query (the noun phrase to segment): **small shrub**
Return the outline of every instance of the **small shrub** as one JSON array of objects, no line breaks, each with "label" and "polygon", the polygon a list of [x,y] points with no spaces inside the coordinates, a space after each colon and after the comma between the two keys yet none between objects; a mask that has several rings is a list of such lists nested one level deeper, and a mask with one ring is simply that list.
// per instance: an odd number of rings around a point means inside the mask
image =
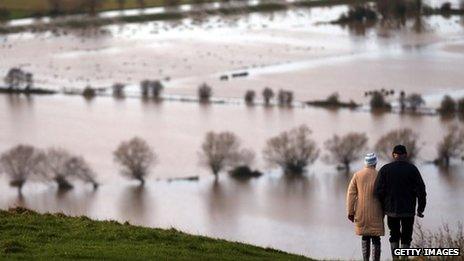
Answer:
[{"label": "small shrub", "polygon": [[82,93],[83,97],[87,99],[91,99],[95,97],[96,95],[96,90],[93,88],[89,86],[85,87]]},{"label": "small shrub", "polygon": [[262,173],[256,170],[251,170],[250,167],[246,166],[238,166],[231,170],[229,173],[233,178],[240,180],[248,180],[252,178],[256,178],[261,176],[263,174]]}]

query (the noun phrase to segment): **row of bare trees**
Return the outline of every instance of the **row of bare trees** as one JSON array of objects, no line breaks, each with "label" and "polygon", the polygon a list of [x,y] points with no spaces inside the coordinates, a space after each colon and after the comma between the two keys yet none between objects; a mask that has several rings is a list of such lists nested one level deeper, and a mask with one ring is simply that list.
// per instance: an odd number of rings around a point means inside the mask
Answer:
[{"label": "row of bare trees", "polygon": [[[68,189],[73,187],[69,180],[79,179],[97,186],[94,173],[82,157],[75,156],[63,149],[51,148],[44,151],[27,145],[19,145],[1,154],[0,159],[1,172],[6,173],[10,177],[11,185],[17,187],[19,192],[24,184],[30,177],[43,178],[56,182],[60,189]],[[320,150],[312,137],[312,132],[305,124],[268,139],[263,152],[263,157],[270,167],[280,167],[285,174],[302,174],[306,168],[315,162],[320,154]],[[242,147],[240,140],[233,132],[207,132],[198,155],[200,159],[200,163],[207,168],[217,177],[223,171],[233,171],[238,168],[247,168],[252,165],[256,155],[252,150]],[[158,157],[151,146],[143,139],[135,137],[130,140],[122,142],[113,153],[114,160],[119,166],[123,175],[139,181],[143,185],[146,177],[150,172],[150,168],[156,164]],[[368,138],[365,133],[352,132],[342,136],[335,135],[323,143],[327,153],[322,159],[327,162],[335,164],[348,172],[352,163],[359,160],[368,149]],[[383,160],[389,160],[391,156],[391,149],[397,144],[404,144],[408,149],[409,160],[416,160],[419,152],[418,134],[408,128],[391,131],[380,138],[373,148]],[[460,158],[464,152],[464,130],[452,125],[437,147],[438,154],[437,163],[449,166],[451,158]]]},{"label": "row of bare trees", "polygon": [[[161,100],[161,94],[164,89],[164,85],[158,80],[143,80],[140,84],[140,91],[143,98],[147,98],[151,97],[157,100]],[[197,87],[197,93],[198,99],[200,103],[210,103],[213,93],[213,89],[209,84],[203,83]],[[280,89],[277,94],[277,102],[279,106],[292,106],[294,96],[292,91]],[[271,88],[267,87],[262,90],[262,98],[265,106],[269,106],[276,95],[274,91]],[[125,89],[126,85],[122,83],[115,83],[112,87],[112,93],[114,97],[119,98],[123,98],[125,95]],[[253,90],[247,90],[244,96],[244,100],[247,105],[255,105],[256,92]]]},{"label": "row of bare trees", "polygon": [[71,180],[79,180],[90,183],[96,188],[98,185],[95,178],[95,174],[83,157],[74,155],[63,149],[57,148],[50,148],[46,150],[41,150],[29,145],[18,145],[3,153],[0,157],[0,173],[4,172],[10,177],[10,186],[17,187],[20,194],[23,186],[29,178],[34,179],[51,181],[55,182],[60,190],[66,190],[72,188]]}]

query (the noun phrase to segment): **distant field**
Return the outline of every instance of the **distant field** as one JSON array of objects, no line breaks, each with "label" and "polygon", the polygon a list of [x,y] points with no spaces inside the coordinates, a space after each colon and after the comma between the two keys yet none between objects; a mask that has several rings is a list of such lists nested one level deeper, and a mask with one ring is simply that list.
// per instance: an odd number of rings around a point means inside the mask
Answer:
[{"label": "distant field", "polygon": [[143,260],[311,260],[305,257],[290,254],[275,250],[262,248],[250,245],[198,236],[189,235],[173,229],[167,230],[138,227],[111,221],[94,221],[84,217],[67,217],[62,214],[46,214],[42,215],[25,209],[15,209],[8,211],[0,211],[0,260],[7,260]]},{"label": "distant field", "polygon": [[[32,16],[36,14],[47,14],[50,10],[50,0],[0,0],[0,8],[6,8],[11,12],[10,19],[14,19],[28,17]],[[99,10],[102,11],[110,10],[114,10],[119,8],[117,0],[103,0],[102,5]],[[165,0],[145,0],[145,7],[150,7],[165,6]],[[131,9],[139,7],[137,0],[126,0],[124,7],[126,9]],[[180,4],[185,4],[195,2],[192,0],[180,0]],[[213,2],[214,0],[203,1],[206,2]]]}]

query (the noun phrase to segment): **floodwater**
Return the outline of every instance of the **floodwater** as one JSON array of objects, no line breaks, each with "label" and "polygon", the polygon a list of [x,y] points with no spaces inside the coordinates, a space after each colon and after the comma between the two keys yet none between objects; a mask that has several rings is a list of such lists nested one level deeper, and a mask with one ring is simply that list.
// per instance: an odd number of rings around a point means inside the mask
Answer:
[{"label": "floodwater", "polygon": [[[347,9],[346,5],[329,8],[297,8],[271,13],[257,13],[234,16],[211,16],[190,18],[177,21],[107,26],[88,30],[72,30],[42,33],[26,33],[0,36],[0,75],[4,75],[10,67],[19,66],[34,73],[37,86],[57,89],[66,88],[82,88],[88,85],[107,88],[117,81],[129,85],[129,89],[137,89],[140,81],[147,78],[165,80],[166,94],[191,96],[196,94],[196,87],[205,81],[214,88],[214,95],[218,97],[241,98],[247,89],[261,90],[267,86],[276,89],[284,88],[294,91],[296,100],[321,99],[334,92],[340,92],[345,99],[363,101],[363,93],[368,90],[384,88],[421,93],[427,97],[458,92],[464,84],[460,68],[464,68],[464,21],[458,15],[447,18],[439,16],[409,20],[403,25],[376,26],[369,28],[347,28],[322,23],[337,19]],[[248,71],[249,77],[220,81],[219,75]]]},{"label": "floodwater", "polygon": [[[278,170],[267,167],[259,157],[266,140],[282,131],[305,123],[311,128],[319,146],[333,134],[342,134],[352,131],[368,132],[371,147],[380,135],[399,127],[410,127],[420,132],[421,156],[419,163],[430,196],[424,226],[429,229],[437,228],[443,222],[455,223],[463,219],[464,175],[461,162],[453,162],[454,166],[448,173],[423,162],[434,158],[436,144],[450,122],[435,116],[414,116],[390,114],[374,115],[367,112],[345,110],[333,111],[311,108],[295,108],[291,109],[254,107],[230,104],[204,106],[194,103],[170,102],[147,102],[134,98],[122,100],[101,97],[89,102],[80,97],[58,96],[49,97],[34,97],[0,96],[0,151],[20,143],[28,143],[39,147],[60,146],[78,154],[84,155],[98,174],[98,181],[103,185],[94,192],[90,186],[78,183],[75,189],[65,193],[59,193],[53,184],[44,185],[31,182],[26,185],[23,198],[18,198],[15,189],[9,187],[5,177],[0,178],[0,208],[23,206],[44,212],[62,212],[73,215],[86,215],[96,219],[115,219],[141,225],[166,228],[174,227],[193,234],[200,234],[275,248],[319,258],[334,258],[351,259],[360,257],[359,239],[354,235],[352,225],[345,219],[345,191],[350,178],[319,159],[302,179],[289,179],[281,176]],[[262,177],[245,182],[232,179],[223,173],[217,184],[209,172],[198,164],[197,153],[205,133],[210,130],[229,130],[237,134],[245,146],[254,150],[259,155],[255,167],[266,171]],[[136,135],[146,139],[159,155],[159,163],[154,169],[144,189],[120,176],[111,154],[119,142]],[[199,181],[166,181],[169,177],[201,176]],[[388,240],[384,237],[384,253],[388,253]],[[360,168],[360,161],[352,167]]]},{"label": "floodwater", "polygon": [[[9,187],[5,175],[0,175],[0,208],[23,206],[43,212],[62,212],[72,215],[85,215],[97,219],[113,219],[141,225],[166,228],[173,227],[189,233],[206,235],[280,249],[317,258],[338,259],[360,259],[360,241],[345,216],[345,193],[350,177],[319,159],[300,180],[283,177],[279,170],[266,166],[260,155],[267,139],[285,130],[304,124],[313,129],[313,137],[322,149],[324,141],[333,135],[356,131],[367,132],[371,148],[380,136],[391,130],[403,127],[412,128],[420,134],[421,153],[418,165],[428,188],[429,200],[423,224],[428,229],[436,229],[445,221],[452,226],[464,219],[464,187],[463,163],[457,160],[447,172],[427,163],[436,156],[436,145],[452,122],[436,116],[421,116],[390,114],[372,114],[366,111],[330,110],[307,107],[281,108],[248,107],[238,103],[206,105],[176,101],[154,102],[136,98],[116,99],[101,96],[89,102],[78,96],[1,96],[0,101],[0,152],[21,142],[42,148],[58,146],[85,157],[97,173],[101,187],[94,191],[90,186],[79,184],[68,193],[59,193],[53,184],[26,183],[22,197],[18,197],[14,189]],[[165,79],[166,95],[194,96],[198,83],[207,82],[213,86],[215,97],[241,98],[246,89],[260,90],[265,86],[294,90],[297,101],[323,98],[337,90],[342,98],[365,102],[364,91],[383,87],[391,89],[423,93],[429,106],[436,104],[444,94],[463,95],[464,79],[462,75],[464,47],[463,22],[459,17],[444,18],[435,16],[419,21],[410,21],[404,26],[394,29],[377,26],[363,30],[315,23],[335,19],[347,7],[296,9],[268,14],[256,14],[223,18],[211,15],[201,21],[186,19],[176,23],[168,22],[110,26],[95,30],[0,36],[0,75],[4,75],[11,66],[19,66],[34,73],[38,86],[53,88],[81,88],[88,84],[95,86],[109,86],[114,82],[128,83],[128,93],[137,94],[137,82],[145,78]],[[232,179],[223,173],[216,183],[211,174],[199,165],[198,154],[204,134],[210,131],[232,131],[240,137],[243,145],[254,150],[258,156],[254,166],[266,172],[262,177],[246,182]],[[154,168],[144,188],[120,176],[111,154],[120,142],[137,135],[147,140],[159,156],[159,162]],[[242,70],[250,71],[249,77],[219,82],[219,75]],[[198,175],[200,181],[167,180]],[[384,236],[384,257],[388,257],[388,239]],[[361,168],[361,162],[356,162],[352,168]]]}]

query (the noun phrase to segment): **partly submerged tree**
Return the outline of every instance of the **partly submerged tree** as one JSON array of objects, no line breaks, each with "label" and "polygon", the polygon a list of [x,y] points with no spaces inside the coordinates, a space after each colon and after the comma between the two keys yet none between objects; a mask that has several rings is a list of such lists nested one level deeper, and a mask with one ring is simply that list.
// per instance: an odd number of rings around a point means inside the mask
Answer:
[{"label": "partly submerged tree", "polygon": [[25,183],[30,176],[37,174],[40,159],[38,150],[32,146],[28,145],[18,145],[3,153],[0,157],[0,169],[9,176],[10,180],[10,186],[17,187],[19,195],[21,194],[22,188]]},{"label": "partly submerged tree", "polygon": [[26,72],[19,68],[14,67],[10,69],[7,74],[4,78],[4,81],[7,87],[11,89],[19,89],[23,88],[25,89],[29,89],[32,87],[33,83],[33,74],[31,73]]},{"label": "partly submerged tree", "polygon": [[82,94],[84,98],[89,100],[94,98],[96,95],[97,94],[95,88],[91,87],[92,86],[87,86],[87,88],[86,86],[82,92]]},{"label": "partly submerged tree", "polygon": [[291,106],[293,101],[293,92],[284,90],[279,90],[278,95],[278,102],[280,106]]},{"label": "partly submerged tree", "polygon": [[114,83],[112,87],[113,96],[117,98],[121,98],[124,97],[124,91],[125,85],[121,83]]},{"label": "partly submerged tree", "polygon": [[271,88],[267,87],[262,91],[262,95],[263,97],[264,103],[266,106],[270,105],[270,103],[271,99],[275,96],[274,92]]},{"label": "partly submerged tree", "polygon": [[439,143],[437,147],[438,155],[437,162],[442,164],[446,167],[448,167],[450,163],[450,159],[453,158],[461,157],[464,152],[464,130],[460,129],[455,125],[449,126],[449,128],[447,133]]},{"label": "partly submerged tree", "polygon": [[98,185],[95,178],[95,174],[83,157],[73,155],[64,149],[60,148],[50,148],[45,152],[41,153],[40,158],[40,172],[45,178],[55,181],[59,190],[67,190],[72,188],[71,180],[81,180],[92,184],[95,189]]},{"label": "partly submerged tree", "polygon": [[416,112],[418,108],[419,108],[425,104],[425,101],[420,94],[415,93],[411,93],[413,94],[408,95],[406,99],[409,109],[411,109],[411,111]]},{"label": "partly submerged tree", "polygon": [[200,103],[209,103],[212,95],[212,88],[208,85],[205,82],[198,87],[198,96]]},{"label": "partly submerged tree", "polygon": [[394,146],[401,144],[405,146],[408,153],[408,157],[411,161],[415,160],[418,155],[420,148],[418,143],[419,137],[417,133],[412,130],[408,128],[402,128],[404,129],[393,130],[389,132],[380,138],[377,142],[375,146],[375,150],[382,159],[387,160],[391,159]]},{"label": "partly submerged tree", "polygon": [[352,132],[342,136],[334,135],[331,139],[327,140],[324,144],[325,148],[329,151],[329,155],[327,156],[327,160],[334,163],[343,165],[345,171],[349,172],[351,163],[361,158],[362,152],[367,150],[367,145],[368,139],[366,133],[360,133]]},{"label": "partly submerged tree", "polygon": [[371,95],[370,105],[372,110],[379,111],[386,110],[390,110],[391,108],[391,104],[386,101],[385,96],[386,96],[385,92],[379,91],[373,91]]},{"label": "partly submerged tree", "polygon": [[256,94],[255,91],[251,90],[247,90],[244,97],[245,103],[248,105],[253,105],[254,103],[255,98]]},{"label": "partly submerged tree", "polygon": [[440,114],[445,116],[448,115],[454,114],[456,111],[456,102],[451,96],[447,95],[445,95],[442,100],[440,106],[438,110]]},{"label": "partly submerged tree", "polygon": [[65,150],[60,148],[51,148],[42,154],[41,169],[42,174],[49,179],[53,180],[58,186],[59,190],[65,190],[70,189],[74,186],[69,182],[70,174],[71,174],[68,170],[66,165],[70,158],[71,158],[71,154]]},{"label": "partly submerged tree", "polygon": [[143,186],[145,181],[145,177],[149,174],[149,170],[152,165],[156,162],[157,156],[150,146],[148,145],[146,141],[137,137],[131,138],[131,140],[122,142],[118,147],[113,153],[115,162],[121,166],[122,170],[122,174],[127,176],[133,179],[139,180]]},{"label": "partly submerged tree", "polygon": [[298,127],[285,132],[283,132],[277,136],[269,139],[263,152],[265,160],[271,165],[279,166],[283,169],[285,173],[292,174],[299,174],[303,173],[306,167],[314,162],[319,155],[319,150],[314,140],[310,137],[312,132],[305,124]]},{"label": "partly submerged tree", "polygon": [[254,159],[254,153],[250,150],[241,148],[240,140],[236,135],[230,132],[222,132],[218,133],[212,132],[208,132],[206,135],[199,154],[201,164],[209,168],[217,179],[219,173],[227,168],[231,168],[239,166],[247,166],[251,164]]},{"label": "partly submerged tree", "polygon": [[151,88],[153,95],[153,96],[155,99],[159,99],[164,88],[163,84],[158,80],[156,80],[151,82]]},{"label": "partly submerged tree", "polygon": [[96,180],[96,175],[84,158],[80,156],[71,156],[66,163],[66,169],[71,177],[82,180],[83,182],[90,183],[93,185],[94,189],[96,189],[99,185]]}]

